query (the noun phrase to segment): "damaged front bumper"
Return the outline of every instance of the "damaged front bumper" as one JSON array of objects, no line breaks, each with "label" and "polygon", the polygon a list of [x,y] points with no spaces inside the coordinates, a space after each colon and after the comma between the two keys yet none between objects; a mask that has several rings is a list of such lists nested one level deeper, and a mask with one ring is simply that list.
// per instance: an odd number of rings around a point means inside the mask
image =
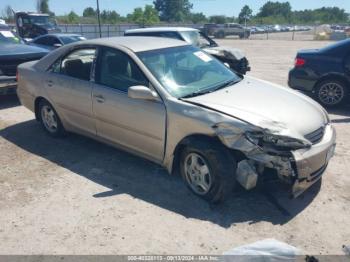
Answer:
[{"label": "damaged front bumper", "polygon": [[319,180],[326,169],[329,161],[334,154],[336,142],[336,132],[330,124],[325,127],[322,139],[317,143],[308,148],[287,152],[269,152],[255,145],[249,141],[242,135],[237,134],[232,134],[232,129],[230,130],[231,134],[228,136],[228,129],[220,128],[218,134],[223,143],[229,147],[244,153],[246,159],[239,162],[236,174],[237,179],[243,187],[249,190],[254,187],[259,176],[262,176],[266,168],[276,170],[279,179],[292,185],[292,197],[297,197],[313,184]]},{"label": "damaged front bumper", "polygon": [[314,145],[310,149],[304,150],[298,150],[292,153],[294,158],[297,172],[297,178],[293,186],[292,190],[295,197],[299,196],[302,193],[313,184],[319,180],[326,169],[329,161],[333,156],[335,151],[336,143],[336,133],[334,129],[331,125],[326,125],[324,135],[320,142]]}]

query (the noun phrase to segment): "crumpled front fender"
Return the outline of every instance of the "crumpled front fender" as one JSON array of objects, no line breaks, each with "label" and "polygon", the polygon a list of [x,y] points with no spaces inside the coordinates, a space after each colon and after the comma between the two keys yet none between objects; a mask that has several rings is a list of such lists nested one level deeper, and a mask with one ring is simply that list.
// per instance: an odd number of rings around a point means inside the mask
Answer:
[{"label": "crumpled front fender", "polygon": [[[251,142],[246,138],[245,133],[247,130],[242,129],[239,127],[235,127],[227,123],[219,123],[214,126],[215,131],[221,142],[229,148],[242,152],[247,158],[247,159],[252,160],[257,163],[264,167],[273,168],[278,171],[278,175],[282,178],[293,176],[295,175],[291,163],[292,160],[291,157],[275,154],[270,154],[266,152],[260,147]],[[261,131],[259,130],[248,130],[251,131]]]},{"label": "crumpled front fender", "polygon": [[215,56],[223,57],[227,59],[233,60],[237,60],[238,61],[245,57],[245,55],[243,51],[239,49],[232,48],[226,47],[212,47],[208,48],[204,48],[203,50],[208,53]]}]

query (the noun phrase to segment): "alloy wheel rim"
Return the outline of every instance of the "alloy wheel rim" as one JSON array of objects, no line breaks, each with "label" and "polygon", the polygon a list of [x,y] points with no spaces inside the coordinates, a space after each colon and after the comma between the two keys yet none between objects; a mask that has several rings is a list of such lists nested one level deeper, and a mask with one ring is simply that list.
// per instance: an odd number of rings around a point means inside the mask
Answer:
[{"label": "alloy wheel rim", "polygon": [[58,123],[57,124],[57,119],[55,113],[51,107],[46,105],[44,105],[41,110],[41,118],[45,127],[49,132],[54,133],[57,131]]},{"label": "alloy wheel rim", "polygon": [[204,195],[209,192],[212,185],[212,179],[210,171],[208,166],[206,162],[203,157],[196,153],[191,153],[186,156],[185,161],[185,166],[184,164],[186,179],[188,183],[195,193],[200,195]]},{"label": "alloy wheel rim", "polygon": [[329,105],[333,105],[337,104],[343,99],[344,95],[344,91],[342,86],[337,83],[328,83],[320,87],[319,94],[319,98],[322,103]]}]

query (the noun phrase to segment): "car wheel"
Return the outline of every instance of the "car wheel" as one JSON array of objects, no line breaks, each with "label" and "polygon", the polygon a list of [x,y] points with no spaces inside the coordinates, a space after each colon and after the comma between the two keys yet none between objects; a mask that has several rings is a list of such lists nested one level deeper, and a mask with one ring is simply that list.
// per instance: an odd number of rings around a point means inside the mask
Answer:
[{"label": "car wheel", "polygon": [[221,39],[225,38],[225,33],[222,31],[220,31],[217,35],[218,38]]},{"label": "car wheel", "polygon": [[341,105],[346,99],[348,95],[348,91],[344,83],[340,81],[336,80],[325,80],[327,81],[323,81],[316,86],[315,93],[316,98],[320,103],[326,107],[333,107]]},{"label": "car wheel", "polygon": [[180,168],[181,174],[184,180],[193,193],[207,201],[214,203],[225,200],[232,193],[236,183],[235,174],[236,166],[236,162],[226,149],[221,145],[217,143],[205,141],[197,141],[187,146],[182,152],[180,158]]},{"label": "car wheel", "polygon": [[54,109],[52,105],[48,102],[44,100],[39,103],[39,111],[40,121],[45,131],[50,135],[54,137],[60,137],[64,135],[65,131],[63,126],[57,113]]}]

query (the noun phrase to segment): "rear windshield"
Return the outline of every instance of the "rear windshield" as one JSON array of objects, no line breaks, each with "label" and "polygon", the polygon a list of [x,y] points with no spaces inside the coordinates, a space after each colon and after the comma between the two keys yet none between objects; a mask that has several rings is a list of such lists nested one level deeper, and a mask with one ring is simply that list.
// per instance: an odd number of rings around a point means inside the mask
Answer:
[{"label": "rear windshield", "polygon": [[320,49],[321,52],[330,53],[337,51],[341,51],[340,52],[344,50],[344,52],[349,51],[350,51],[350,39],[346,39],[335,43],[336,44],[332,44]]}]

